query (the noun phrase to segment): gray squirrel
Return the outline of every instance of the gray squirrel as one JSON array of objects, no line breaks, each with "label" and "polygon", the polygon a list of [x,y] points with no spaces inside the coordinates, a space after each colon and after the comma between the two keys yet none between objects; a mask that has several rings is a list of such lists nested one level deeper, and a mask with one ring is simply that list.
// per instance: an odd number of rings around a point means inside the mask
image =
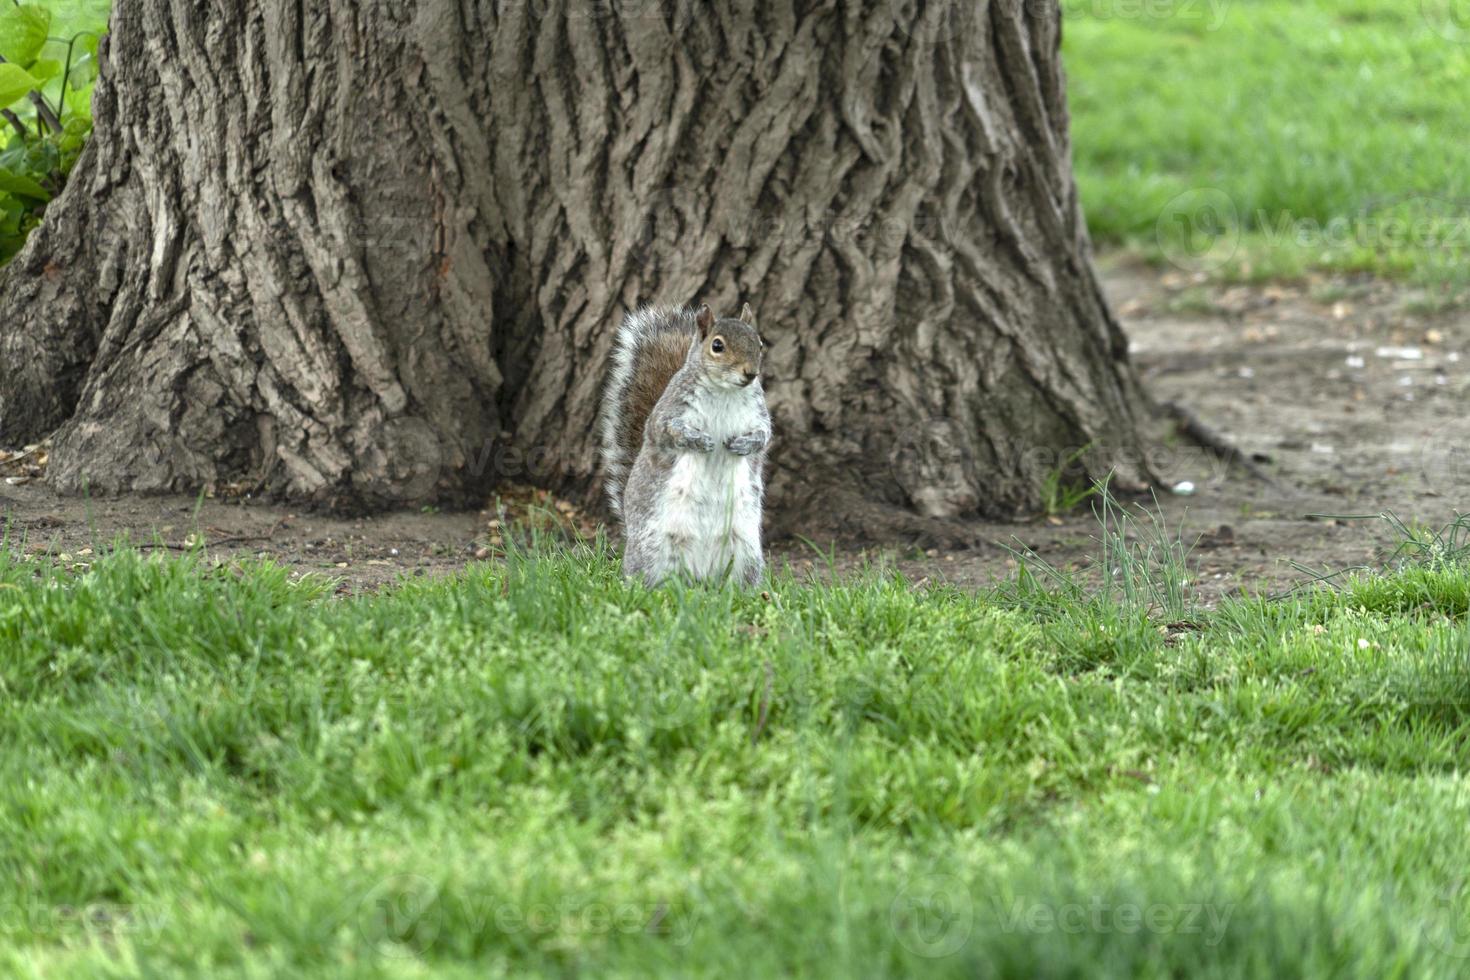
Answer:
[{"label": "gray squirrel", "polygon": [[617,333],[603,405],[600,433],[607,495],[614,515],[621,518],[625,532],[624,573],[653,586],[671,576],[718,581],[726,577],[748,586],[758,582],[762,574],[761,524],[764,462],[772,430],[760,377],[764,346],[748,303],[737,318],[715,318],[707,305],[693,311],[645,307],[628,315]]}]

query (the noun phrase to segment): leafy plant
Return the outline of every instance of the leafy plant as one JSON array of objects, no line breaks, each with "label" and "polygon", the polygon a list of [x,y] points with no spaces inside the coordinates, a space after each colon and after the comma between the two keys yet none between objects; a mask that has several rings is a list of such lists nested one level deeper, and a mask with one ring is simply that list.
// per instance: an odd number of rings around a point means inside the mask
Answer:
[{"label": "leafy plant", "polygon": [[[1016,582],[1001,588],[1008,601],[1026,608],[1052,608],[1060,601],[1080,608],[1117,610],[1128,616],[1161,617],[1167,621],[1186,621],[1198,613],[1198,600],[1190,586],[1198,574],[1191,560],[1194,542],[1187,541],[1180,527],[1170,528],[1156,497],[1151,510],[1137,503],[1131,509],[1116,499],[1109,486],[1111,474],[1090,487],[1093,514],[1098,524],[1097,551],[1081,578],[1056,567],[1028,548],[1008,548],[1019,566]],[[1097,589],[1086,588],[1085,580],[1098,583]]]},{"label": "leafy plant", "polygon": [[1407,522],[1390,510],[1377,514],[1316,514],[1311,517],[1341,521],[1360,521],[1381,522],[1397,542],[1393,550],[1379,565],[1361,564],[1334,570],[1318,570],[1293,560],[1287,562],[1291,567],[1308,575],[1308,579],[1299,589],[1319,586],[1346,587],[1360,577],[1384,573],[1419,570],[1434,573],[1442,572],[1463,575],[1470,567],[1470,515],[1456,513],[1453,519],[1438,527],[1413,521]]},{"label": "leafy plant", "polygon": [[1048,472],[1043,479],[1041,489],[1043,511],[1046,516],[1057,516],[1072,511],[1088,498],[1097,492],[1097,486],[1069,480],[1069,472],[1077,468],[1077,462],[1093,447],[1090,443],[1065,457],[1058,466]]},{"label": "leafy plant", "polygon": [[0,122],[9,136],[0,155],[0,265],[16,255],[51,199],[59,194],[92,128],[91,97],[96,75],[100,31],[82,28],[64,37],[52,36],[53,12],[47,5],[14,3],[0,8]]}]

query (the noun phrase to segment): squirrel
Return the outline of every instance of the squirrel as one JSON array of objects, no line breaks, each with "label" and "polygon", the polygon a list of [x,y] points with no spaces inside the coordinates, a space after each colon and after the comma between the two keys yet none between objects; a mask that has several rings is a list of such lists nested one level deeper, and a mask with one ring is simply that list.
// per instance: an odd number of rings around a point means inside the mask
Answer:
[{"label": "squirrel", "polygon": [[761,544],[763,469],[772,427],[760,378],[765,343],[756,329],[754,313],[746,303],[739,318],[715,318],[707,305],[697,311],[644,307],[628,315],[617,333],[603,404],[600,434],[607,496],[612,513],[621,519],[625,534],[624,575],[641,578],[650,587],[673,575],[702,581],[729,578],[748,586],[758,583],[764,568]]}]

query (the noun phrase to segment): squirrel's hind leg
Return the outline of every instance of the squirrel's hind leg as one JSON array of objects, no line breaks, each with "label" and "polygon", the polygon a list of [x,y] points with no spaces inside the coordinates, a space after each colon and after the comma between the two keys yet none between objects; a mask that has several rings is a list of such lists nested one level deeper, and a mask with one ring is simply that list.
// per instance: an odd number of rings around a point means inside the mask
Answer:
[{"label": "squirrel's hind leg", "polygon": [[666,536],[648,527],[643,527],[636,533],[630,534],[624,554],[623,569],[626,578],[640,578],[647,587],[654,588],[680,571],[677,555],[671,550]]},{"label": "squirrel's hind leg", "polygon": [[758,551],[752,560],[745,564],[741,578],[743,586],[752,588],[760,584],[764,571],[764,560]]}]

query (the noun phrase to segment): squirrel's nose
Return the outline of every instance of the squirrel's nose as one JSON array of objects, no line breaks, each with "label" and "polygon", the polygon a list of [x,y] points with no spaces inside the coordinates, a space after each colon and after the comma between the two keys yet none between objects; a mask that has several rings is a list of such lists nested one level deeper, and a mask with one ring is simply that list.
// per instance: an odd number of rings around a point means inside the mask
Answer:
[{"label": "squirrel's nose", "polygon": [[748,370],[744,370],[744,385],[748,385],[754,381],[758,376],[758,372]]}]

